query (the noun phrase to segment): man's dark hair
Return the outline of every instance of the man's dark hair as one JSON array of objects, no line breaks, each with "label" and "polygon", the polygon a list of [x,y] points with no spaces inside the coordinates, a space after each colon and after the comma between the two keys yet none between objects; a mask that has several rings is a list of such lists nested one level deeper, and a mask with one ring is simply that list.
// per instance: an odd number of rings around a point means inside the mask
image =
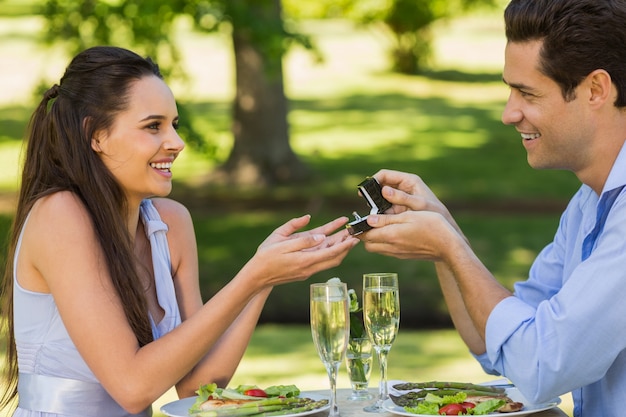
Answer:
[{"label": "man's dark hair", "polygon": [[617,107],[626,107],[626,0],[511,0],[504,13],[507,42],[525,42],[538,40],[543,42],[540,54],[540,71],[560,85],[564,99],[571,100],[575,98],[575,89],[586,76],[596,69],[604,69],[609,73],[618,93],[615,103]]}]

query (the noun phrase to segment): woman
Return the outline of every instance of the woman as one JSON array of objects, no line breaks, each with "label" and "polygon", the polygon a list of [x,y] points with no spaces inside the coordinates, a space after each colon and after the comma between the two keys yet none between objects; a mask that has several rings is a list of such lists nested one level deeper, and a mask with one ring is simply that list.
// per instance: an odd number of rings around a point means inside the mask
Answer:
[{"label": "woman", "polygon": [[3,403],[4,407],[17,395],[20,401],[14,416],[151,416],[151,404],[174,384],[180,397],[191,396],[200,384],[214,382],[226,386],[240,361],[263,306],[273,286],[304,279],[317,272],[338,265],[357,241],[342,231],[328,236],[348,220],[342,217],[311,231],[295,233],[309,223],[309,216],[292,219],[271,233],[238,274],[204,306],[199,291],[196,243],[190,214],[182,205],[165,197],[171,190],[171,166],[185,146],[177,133],[178,116],[174,98],[154,63],[122,48],[94,47],[74,57],[59,84],[49,89],[32,117],[17,211],[14,222],[4,283],[3,304],[9,322],[7,364],[8,386]]}]

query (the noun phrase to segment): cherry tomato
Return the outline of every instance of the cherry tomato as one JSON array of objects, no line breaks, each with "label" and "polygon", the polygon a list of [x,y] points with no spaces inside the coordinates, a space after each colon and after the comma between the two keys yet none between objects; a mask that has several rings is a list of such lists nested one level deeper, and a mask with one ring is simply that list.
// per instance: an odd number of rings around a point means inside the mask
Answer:
[{"label": "cherry tomato", "polygon": [[245,395],[257,397],[267,397],[267,395],[265,391],[261,389],[249,389],[244,392]]},{"label": "cherry tomato", "polygon": [[474,408],[475,408],[476,405],[474,403],[470,402],[463,402],[461,404],[467,413],[467,410]]},{"label": "cherry tomato", "polygon": [[454,403],[456,404],[449,404],[444,406],[440,408],[438,414],[441,415],[451,416],[456,415],[462,415],[465,413],[465,409],[462,404],[458,404]]}]

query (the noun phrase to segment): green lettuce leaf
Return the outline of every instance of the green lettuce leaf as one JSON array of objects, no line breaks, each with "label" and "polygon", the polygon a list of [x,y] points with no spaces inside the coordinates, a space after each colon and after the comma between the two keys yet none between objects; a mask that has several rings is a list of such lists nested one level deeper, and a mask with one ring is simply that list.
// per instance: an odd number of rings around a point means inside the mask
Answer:
[{"label": "green lettuce leaf", "polygon": [[438,396],[430,393],[425,396],[424,401],[426,402],[435,403],[441,405],[451,404],[456,403],[461,403],[465,401],[468,395],[464,392],[459,392],[458,394],[452,395]]},{"label": "green lettuce leaf", "polygon": [[406,407],[404,408],[407,412],[415,414],[432,415],[438,415],[438,411],[440,407],[440,405],[436,403],[422,401],[415,407]]},{"label": "green lettuce leaf", "polygon": [[300,395],[300,390],[297,386],[293,385],[277,385],[268,387],[264,390],[269,397],[275,397],[279,396],[284,397],[296,397]]},{"label": "green lettuce leaf", "polygon": [[410,413],[416,414],[433,415],[438,415],[438,412],[441,407],[448,404],[462,403],[466,400],[467,396],[465,392],[460,392],[454,395],[439,396],[428,393],[422,402],[421,400],[416,407],[404,407],[404,409]]},{"label": "green lettuce leaf", "polygon": [[209,397],[213,395],[218,396],[217,390],[221,391],[222,389],[218,388],[216,383],[207,384],[200,386],[196,393],[198,396],[195,402],[190,409],[190,412],[200,411],[199,406],[203,403],[208,400]]},{"label": "green lettuce leaf", "polygon": [[473,415],[485,415],[496,411],[506,403],[506,401],[502,399],[494,399],[489,400],[485,401],[478,404],[476,406],[473,410]]},{"label": "green lettuce leaf", "polygon": [[260,388],[256,385],[240,385],[234,389],[241,394],[244,394],[247,390],[254,389],[258,389]]}]

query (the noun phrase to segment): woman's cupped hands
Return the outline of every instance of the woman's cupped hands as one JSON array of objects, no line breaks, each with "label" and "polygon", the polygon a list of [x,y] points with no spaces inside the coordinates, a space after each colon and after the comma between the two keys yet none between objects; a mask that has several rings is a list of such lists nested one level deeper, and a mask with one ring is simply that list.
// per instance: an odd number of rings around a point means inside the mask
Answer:
[{"label": "woman's cupped hands", "polygon": [[348,217],[340,217],[318,227],[307,230],[303,230],[311,221],[311,215],[305,215],[290,220],[273,231],[259,246],[256,253],[250,262],[256,264],[264,270],[263,279],[267,280],[266,284],[272,286],[288,282],[304,280],[316,273],[339,265],[349,252],[359,241],[350,235],[344,226],[348,221]]}]

